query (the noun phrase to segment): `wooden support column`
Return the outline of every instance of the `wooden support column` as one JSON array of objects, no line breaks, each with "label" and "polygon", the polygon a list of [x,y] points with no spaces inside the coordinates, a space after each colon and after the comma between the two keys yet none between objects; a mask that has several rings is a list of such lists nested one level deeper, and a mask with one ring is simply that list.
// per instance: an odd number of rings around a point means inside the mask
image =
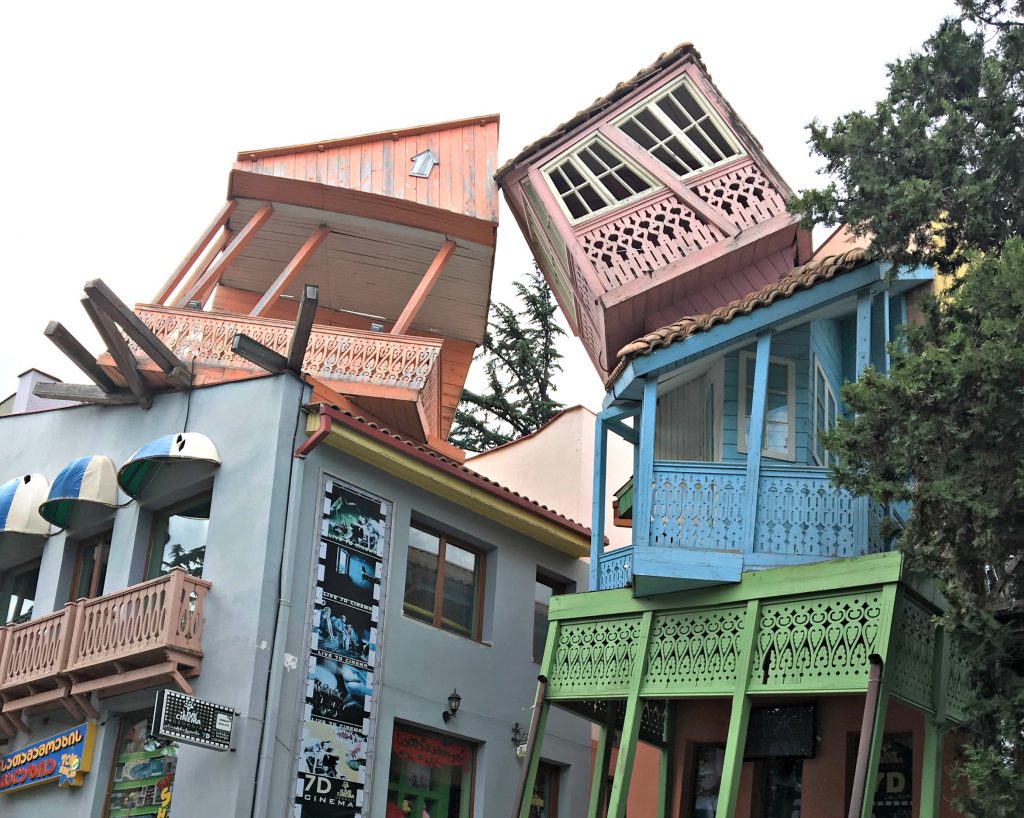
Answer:
[{"label": "wooden support column", "polygon": [[652,488],[654,464],[655,419],[657,408],[657,377],[652,375],[644,381],[643,399],[639,427],[639,450],[637,467],[634,473],[633,530],[633,538],[634,546],[641,547],[648,545],[650,536],[650,517],[652,506]]},{"label": "wooden support column", "polygon": [[654,157],[641,145],[616,127],[606,124],[597,128],[600,134],[643,168],[646,173],[666,186],[688,207],[704,221],[710,224],[727,237],[736,236],[742,231],[721,212],[707,203],[691,190],[665,165]]},{"label": "wooden support column", "polygon": [[733,818],[736,808],[750,709],[750,701],[747,690],[752,668],[760,609],[760,600],[751,600],[747,602],[737,667],[737,682],[732,698],[730,721],[727,736],[716,818]]},{"label": "wooden support column", "polygon": [[172,294],[175,289],[220,230],[225,226],[237,206],[237,200],[229,200],[210,224],[207,229],[157,293],[153,300],[154,304],[163,305]]},{"label": "wooden support column", "polygon": [[271,216],[274,212],[271,203],[266,203],[254,214],[246,225],[234,238],[220,257],[194,281],[187,287],[178,300],[178,307],[185,307],[190,300],[201,299],[217,282],[223,273]]},{"label": "wooden support column", "polygon": [[305,356],[318,304],[318,286],[306,284],[303,289],[303,294],[300,302],[294,330],[290,343],[287,355],[287,368],[297,374],[301,373],[301,369]]},{"label": "wooden support column", "polygon": [[[747,439],[746,491],[744,503],[744,514],[742,524],[742,549],[744,553],[752,553],[756,531],[760,473],[767,399],[767,385],[771,344],[771,332],[758,336],[756,353],[752,402]],[[745,401],[745,395],[741,395],[740,399]]]},{"label": "wooden support column", "polygon": [[524,760],[524,773],[521,779],[517,814],[513,813],[513,818],[529,818],[530,798],[534,790],[541,754],[543,740],[550,703],[545,695],[547,684],[546,680],[550,678],[558,639],[559,627],[558,622],[549,621],[548,630],[542,662],[540,677],[544,680],[538,684],[538,691],[535,703],[535,711],[531,725],[531,731],[528,741],[527,756]]},{"label": "wooden support column", "polygon": [[604,549],[605,523],[605,507],[607,487],[607,456],[608,430],[604,413],[599,413],[596,417],[591,524],[590,575],[589,590],[600,590],[600,559]]},{"label": "wooden support column", "polygon": [[125,380],[127,388],[143,409],[148,409],[152,404],[152,392],[137,368],[136,358],[113,321],[103,313],[99,311],[89,298],[83,298],[81,303],[101,338],[109,353],[114,360],[120,373]]},{"label": "wooden support column", "polygon": [[303,268],[323,242],[330,234],[330,228],[322,224],[318,229],[311,234],[271,286],[251,311],[249,316],[258,317],[265,315]]},{"label": "wooden support column", "polygon": [[599,727],[598,742],[595,753],[587,818],[603,818],[602,810],[607,797],[607,773],[610,762],[614,738],[616,715],[615,701],[608,701],[605,705],[605,722]]},{"label": "wooden support column", "polygon": [[429,294],[456,248],[456,242],[447,239],[439,250],[393,327],[390,334],[401,335],[406,333],[415,319]]},{"label": "wooden support column", "polygon": [[924,713],[924,732],[922,752],[922,770],[919,814],[923,818],[938,818],[940,811],[944,740],[947,727],[947,681],[949,676],[950,644],[945,629],[938,625],[936,633],[935,655],[933,663],[932,692],[935,715]]},{"label": "wooden support column", "polygon": [[[188,290],[204,275],[218,255],[235,235],[226,226],[209,246],[203,256],[195,266],[190,276],[182,286],[181,291],[184,292]],[[169,299],[164,304],[165,306],[178,307],[187,306],[187,303],[182,304],[180,299]]]},{"label": "wooden support column", "polygon": [[871,316],[873,295],[866,290],[858,295],[856,315],[856,375],[858,379],[871,362]]},{"label": "wooden support column", "polygon": [[647,610],[642,615],[637,647],[634,656],[624,721],[620,736],[619,746],[607,813],[607,818],[624,818],[638,739],[643,706],[640,694],[646,670],[649,648],[653,611]]}]

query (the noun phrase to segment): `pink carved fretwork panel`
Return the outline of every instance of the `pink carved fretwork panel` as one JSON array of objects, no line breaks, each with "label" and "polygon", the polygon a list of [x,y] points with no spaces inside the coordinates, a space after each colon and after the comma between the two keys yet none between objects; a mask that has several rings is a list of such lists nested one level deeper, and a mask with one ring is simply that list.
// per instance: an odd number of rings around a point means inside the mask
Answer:
[{"label": "pink carved fretwork panel", "polygon": [[754,162],[750,161],[741,166],[718,176],[707,179],[693,188],[694,192],[706,202],[722,211],[732,222],[742,229],[761,223],[785,211],[785,202]]},{"label": "pink carved fretwork panel", "polygon": [[608,291],[653,272],[721,240],[721,236],[716,229],[702,222],[689,208],[676,199],[675,195],[668,191],[654,201],[649,200],[638,209],[580,234],[579,239],[594,268]]}]

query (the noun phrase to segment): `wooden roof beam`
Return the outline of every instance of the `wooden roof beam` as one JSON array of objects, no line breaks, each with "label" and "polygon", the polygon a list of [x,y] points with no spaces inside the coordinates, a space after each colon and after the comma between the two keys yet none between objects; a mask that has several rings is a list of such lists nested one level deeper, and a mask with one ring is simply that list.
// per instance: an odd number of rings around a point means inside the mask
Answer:
[{"label": "wooden roof beam", "polygon": [[323,242],[330,234],[330,228],[322,224],[317,230],[312,233],[250,313],[250,317],[258,317],[266,314],[272,306],[276,303],[280,296],[295,278]]},{"label": "wooden roof beam", "polygon": [[98,404],[119,405],[132,404],[136,403],[135,397],[129,392],[122,390],[107,392],[96,386],[90,384],[40,383],[34,386],[33,392],[37,397],[54,400],[62,400],[93,403]]},{"label": "wooden roof beam", "polygon": [[184,388],[191,384],[191,376],[183,363],[149,328],[100,278],[86,283],[84,290],[93,305],[119,326],[160,368],[175,387]]},{"label": "wooden roof beam", "polygon": [[237,206],[237,200],[229,200],[210,224],[207,229],[161,288],[155,297],[153,303],[163,305],[170,297],[178,285],[209,245],[216,235],[226,224]]},{"label": "wooden roof beam", "polygon": [[130,392],[143,409],[148,409],[152,404],[152,393],[137,367],[137,361],[129,346],[112,320],[98,309],[91,299],[87,297],[80,302],[96,328],[105,346],[112,357]]},{"label": "wooden roof beam", "polygon": [[43,334],[80,369],[86,374],[101,391],[107,394],[112,394],[118,392],[119,388],[109,377],[97,363],[95,358],[60,322],[50,321]]},{"label": "wooden roof beam", "polygon": [[305,284],[303,290],[303,294],[300,303],[294,331],[287,355],[287,368],[296,373],[300,373],[318,304],[318,289],[317,285]]},{"label": "wooden roof beam", "polygon": [[[182,292],[187,291],[202,277],[219,254],[234,236],[234,232],[225,226],[225,227],[210,244],[205,253],[193,270],[186,282],[182,287]],[[180,298],[164,306],[188,306],[181,304]]]},{"label": "wooden roof beam", "polygon": [[220,257],[194,281],[190,285],[178,299],[177,307],[186,307],[189,301],[196,299],[198,295],[207,293],[216,283],[227,268],[241,252],[249,242],[269,219],[273,213],[273,206],[268,202],[262,206],[232,240]]},{"label": "wooden roof beam", "polygon": [[390,334],[399,335],[406,333],[423,305],[430,292],[456,248],[456,242],[447,239],[443,244],[394,325]]}]

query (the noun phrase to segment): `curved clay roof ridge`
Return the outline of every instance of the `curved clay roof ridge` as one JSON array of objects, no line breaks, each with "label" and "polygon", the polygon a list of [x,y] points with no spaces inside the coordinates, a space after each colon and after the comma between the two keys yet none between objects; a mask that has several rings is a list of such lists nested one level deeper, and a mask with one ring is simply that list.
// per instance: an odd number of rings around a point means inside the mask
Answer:
[{"label": "curved clay roof ridge", "polygon": [[778,281],[769,284],[756,291],[701,315],[683,317],[671,324],[644,335],[621,348],[617,353],[618,363],[605,382],[606,389],[610,388],[633,359],[684,340],[692,335],[707,331],[719,324],[726,323],[741,315],[746,315],[758,308],[763,307],[858,267],[870,259],[863,248],[853,248],[843,253],[814,260],[793,269],[781,276]]}]

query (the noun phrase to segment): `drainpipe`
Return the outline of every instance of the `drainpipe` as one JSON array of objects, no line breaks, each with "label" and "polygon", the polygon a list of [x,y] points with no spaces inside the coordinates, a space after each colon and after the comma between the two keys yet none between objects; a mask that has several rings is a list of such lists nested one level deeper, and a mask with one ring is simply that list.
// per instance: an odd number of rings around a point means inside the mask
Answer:
[{"label": "drainpipe", "polygon": [[534,745],[538,739],[537,730],[543,704],[545,700],[548,681],[547,676],[542,675],[538,677],[538,688],[527,741],[527,747],[513,809],[512,818],[519,818],[526,793],[524,791],[526,782],[532,762]]},{"label": "drainpipe", "polygon": [[848,818],[859,818],[862,812],[868,774],[868,767],[873,739],[873,731],[877,709],[883,665],[883,661],[878,654],[869,655],[870,671],[863,715]]},{"label": "drainpipe", "polygon": [[[285,667],[285,647],[290,618],[295,548],[298,536],[298,514],[305,458],[330,432],[331,418],[320,408],[320,427],[295,450],[290,469],[281,562],[278,606],[271,647],[270,671],[256,776],[252,818],[265,818],[270,800],[270,789],[276,743],[276,732]],[[300,404],[298,408],[295,433],[302,416],[301,402],[305,393],[305,383],[300,383]]]}]

